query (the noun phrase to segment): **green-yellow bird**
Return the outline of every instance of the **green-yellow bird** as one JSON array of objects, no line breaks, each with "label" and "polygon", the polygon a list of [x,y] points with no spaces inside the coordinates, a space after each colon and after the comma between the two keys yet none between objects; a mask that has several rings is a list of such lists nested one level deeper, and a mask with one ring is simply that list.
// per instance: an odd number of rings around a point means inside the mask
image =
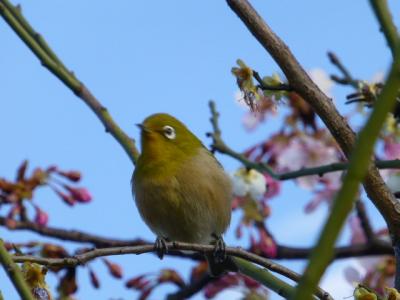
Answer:
[{"label": "green-yellow bird", "polygon": [[[191,243],[210,244],[216,245],[216,253],[224,250],[222,235],[229,226],[231,215],[232,186],[229,178],[213,155],[206,149],[198,138],[182,123],[170,115],[163,113],[148,116],[139,126],[141,130],[141,142],[142,152],[138,159],[132,179],[132,189],[139,212],[144,221],[157,236],[156,247],[161,258],[166,250],[166,241],[178,241]],[[211,274],[216,276],[228,270],[235,270],[234,262],[223,254],[216,257],[208,257]]]}]

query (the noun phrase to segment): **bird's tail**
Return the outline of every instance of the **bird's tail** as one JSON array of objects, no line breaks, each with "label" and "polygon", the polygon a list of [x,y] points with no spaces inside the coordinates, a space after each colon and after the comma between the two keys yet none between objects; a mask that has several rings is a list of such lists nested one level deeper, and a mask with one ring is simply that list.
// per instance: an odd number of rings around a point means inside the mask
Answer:
[{"label": "bird's tail", "polygon": [[208,262],[210,275],[213,277],[219,277],[227,273],[228,272],[236,272],[239,270],[238,267],[231,256],[226,256],[224,260],[220,262],[216,260],[215,256],[211,253],[206,255],[206,258]]}]

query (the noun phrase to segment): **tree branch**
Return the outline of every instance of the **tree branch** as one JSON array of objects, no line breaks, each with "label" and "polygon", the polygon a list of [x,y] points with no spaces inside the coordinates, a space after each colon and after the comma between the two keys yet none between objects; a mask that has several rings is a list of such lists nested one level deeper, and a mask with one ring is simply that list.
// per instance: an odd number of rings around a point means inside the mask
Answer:
[{"label": "tree branch", "polygon": [[2,264],[5,271],[9,277],[21,298],[24,300],[35,300],[28,285],[23,277],[20,269],[15,263],[6,249],[4,243],[2,239],[0,239],[0,263]]},{"label": "tree branch", "polygon": [[[212,149],[236,159],[248,168],[255,169],[261,172],[266,172],[274,179],[283,181],[284,180],[294,179],[299,177],[315,175],[322,176],[327,173],[339,171],[344,171],[348,169],[348,162],[341,162],[309,168],[305,168],[295,171],[280,173],[276,173],[267,163],[253,162],[240,153],[235,151],[225,144],[222,138],[222,133],[219,127],[218,121],[219,115],[214,101],[210,101],[209,104],[211,112],[211,116],[210,120],[214,131],[208,135],[213,139]],[[400,169],[400,159],[394,159],[396,160],[375,161],[375,166],[380,169]]]},{"label": "tree branch", "polygon": [[240,265],[239,269],[241,273],[245,274],[249,274],[249,277],[252,278],[261,284],[267,287],[281,296],[287,299],[294,293],[294,289],[292,286],[276,277],[272,275],[269,271],[260,269],[260,268],[244,260],[237,258],[233,258],[236,264]]},{"label": "tree branch", "polygon": [[[386,255],[394,255],[393,247],[390,243],[378,240],[373,243],[365,244],[357,244],[348,246],[338,247],[334,249],[334,259],[343,259],[350,258],[367,256]],[[306,248],[292,247],[281,245],[277,245],[277,255],[273,259],[308,259],[313,249],[314,248]]]},{"label": "tree branch", "polygon": [[133,163],[135,163],[139,153],[135,145],[134,140],[129,137],[114,121],[109,113],[83,83],[78,80],[73,73],[68,70],[62,63],[43,38],[30,26],[28,22],[21,13],[18,7],[14,7],[8,0],[0,0],[0,14],[13,30],[30,49],[46,68],[64,83],[70,89],[89,106],[103,124],[107,132],[111,134],[123,148]]},{"label": "tree branch", "polygon": [[357,213],[357,215],[359,219],[366,239],[368,243],[372,243],[376,240],[372,226],[368,217],[364,203],[359,199],[355,201],[355,206]]},{"label": "tree branch", "polygon": [[331,75],[331,79],[336,82],[340,84],[346,85],[350,85],[357,89],[360,81],[353,78],[351,74],[336,55],[332,52],[328,52],[328,56],[332,64],[336,66],[341,72],[343,76],[342,78],[339,77],[335,75]]},{"label": "tree branch", "polygon": [[[71,241],[81,243],[89,243],[98,248],[112,247],[135,246],[149,244],[149,242],[141,239],[124,240],[116,239],[112,239],[105,237],[99,236],[76,230],[68,230],[51,227],[46,227],[40,226],[35,223],[28,221],[23,222],[19,221],[15,221],[15,226],[7,229],[12,230],[27,230],[41,235],[66,241]],[[372,245],[368,244],[360,245],[353,245],[345,247],[337,247],[335,250],[335,258],[339,259],[342,258],[379,255],[394,255],[393,250],[390,243],[377,241]],[[277,256],[273,259],[303,259],[307,258],[311,252],[312,248],[304,248],[292,247],[281,245],[277,245]],[[171,252],[170,254],[197,260],[201,258],[201,255],[191,254],[186,254],[179,252]],[[0,216],[0,225],[5,226],[5,218]]]},{"label": "tree branch", "polygon": [[[15,221],[12,228],[6,227],[10,230],[26,230],[34,232],[44,236],[55,238],[62,240],[69,241],[85,243],[90,243],[98,247],[131,246],[141,244],[144,242],[140,239],[128,240],[124,240],[112,239],[91,234],[80,231],[74,230],[68,230],[57,228],[44,226],[40,226],[34,222],[26,221]],[[6,226],[6,217],[0,217],[0,226]]]},{"label": "tree branch", "polygon": [[[117,247],[114,247],[91,250],[81,254],[76,255],[72,257],[58,258],[46,258],[31,256],[14,255],[13,258],[14,262],[32,262],[51,267],[74,267],[85,264],[90,261],[98,257],[118,255],[135,254],[141,254],[155,251],[154,244],[146,244],[148,245]],[[257,264],[269,270],[284,276],[294,281],[298,282],[300,279],[300,275],[293,271],[268,259],[264,258],[240,248],[226,247],[226,254],[243,259],[250,262]],[[191,251],[195,251],[203,255],[215,252],[215,246],[211,245],[193,244],[178,242],[168,242],[167,246],[169,250]],[[316,293],[324,297],[328,294],[320,288]]]}]

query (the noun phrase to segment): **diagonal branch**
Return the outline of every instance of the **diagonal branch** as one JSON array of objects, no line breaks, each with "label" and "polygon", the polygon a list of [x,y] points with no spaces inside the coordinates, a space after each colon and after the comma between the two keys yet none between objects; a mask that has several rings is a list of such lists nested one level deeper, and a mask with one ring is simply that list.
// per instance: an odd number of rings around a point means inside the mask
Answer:
[{"label": "diagonal branch", "polygon": [[46,68],[58,78],[70,89],[89,106],[103,124],[107,132],[111,134],[123,148],[134,164],[139,154],[134,142],[118,125],[112,118],[110,114],[107,110],[90,91],[86,86],[75,77],[75,75],[66,68],[61,61],[51,49],[41,35],[40,35],[30,26],[28,22],[21,13],[19,7],[15,7],[7,0],[0,0],[0,14],[3,18],[13,30],[30,49],[41,62],[44,67]]}]

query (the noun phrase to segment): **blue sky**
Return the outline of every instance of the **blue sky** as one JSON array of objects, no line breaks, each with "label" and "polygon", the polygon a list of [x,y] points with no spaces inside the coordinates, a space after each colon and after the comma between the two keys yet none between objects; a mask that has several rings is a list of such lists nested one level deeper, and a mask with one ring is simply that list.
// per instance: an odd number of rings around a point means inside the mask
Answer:
[{"label": "blue sky", "polygon": [[[133,138],[138,138],[138,130],[134,125],[154,112],[168,112],[182,120],[207,146],[211,143],[204,134],[210,130],[208,99],[214,99],[221,114],[220,124],[224,138],[232,148],[239,151],[267,137],[279,126],[278,119],[272,119],[252,133],[245,131],[241,122],[245,110],[235,103],[234,96],[237,88],[230,70],[237,58],[243,59],[247,64],[266,76],[280,70],[224,1],[52,1],[48,0],[30,1],[19,1],[27,19],[40,32],[63,61],[109,110],[115,120]],[[2,137],[0,177],[12,178],[21,160],[29,159],[31,167],[56,164],[65,169],[80,169],[84,175],[83,183],[95,197],[92,204],[68,208],[51,192],[43,190],[36,194],[36,202],[50,213],[50,226],[79,229],[112,237],[127,238],[141,237],[151,240],[155,239],[138,215],[130,192],[130,179],[133,167],[120,146],[104,129],[92,112],[69,90],[45,69],[5,23],[0,20],[0,81],[2,85],[2,115],[0,122]],[[368,79],[378,72],[386,71],[390,59],[390,54],[367,1],[316,1],[251,1],[272,28],[289,46],[305,69],[322,68],[329,73],[336,72],[327,59],[326,51],[335,51],[356,77]],[[280,242],[296,245],[312,245],[327,212],[326,207],[322,207],[311,216],[303,214],[303,209],[311,195],[287,183],[281,196],[271,202],[273,213],[267,224]],[[133,298],[133,292],[125,290],[122,282],[109,278],[102,263],[93,263],[94,268],[100,275],[103,288],[97,291],[88,286],[88,280],[84,270],[79,275],[82,286],[78,294],[79,299]],[[177,267],[186,275],[192,265],[189,261],[167,258],[160,263],[154,255],[111,259],[124,265],[125,279],[146,271],[154,272],[161,267]],[[0,227],[0,236],[13,241],[33,240],[37,236],[23,232],[10,233]],[[341,268],[334,264],[327,277],[326,286],[340,285]],[[15,292],[0,270],[1,289],[6,299],[15,299]],[[347,88],[335,87],[333,91],[335,100],[342,110]],[[231,172],[240,165],[234,160],[218,155],[225,168]],[[351,295],[351,289],[344,291],[332,288],[331,292],[338,297]],[[299,262],[284,262],[299,272],[304,264]],[[239,243],[229,230],[227,237],[228,244],[235,245]],[[400,11],[400,4],[394,0],[390,2],[393,13]],[[377,216],[373,219],[378,224],[382,224],[381,218]],[[238,217],[234,216],[233,228]],[[400,22],[396,13],[396,24]]]}]

